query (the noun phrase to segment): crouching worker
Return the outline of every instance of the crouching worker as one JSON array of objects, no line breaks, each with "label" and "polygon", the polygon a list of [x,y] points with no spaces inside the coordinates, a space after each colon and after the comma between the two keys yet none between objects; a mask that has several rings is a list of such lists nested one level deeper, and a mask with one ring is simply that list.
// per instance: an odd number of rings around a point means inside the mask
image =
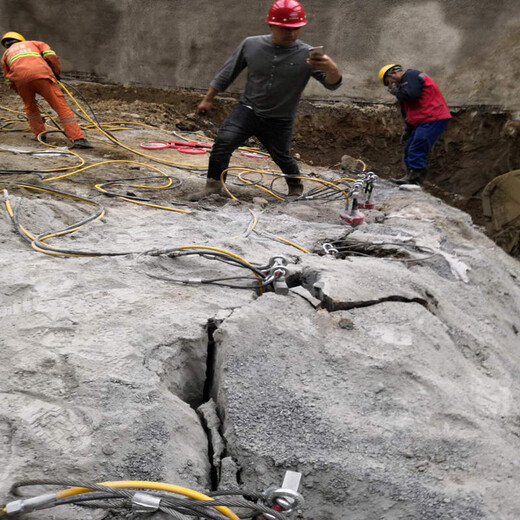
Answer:
[{"label": "crouching worker", "polygon": [[389,64],[379,70],[379,78],[400,103],[406,127],[403,137],[405,143],[404,162],[408,172],[401,178],[389,180],[397,184],[422,184],[427,174],[427,158],[434,144],[446,129],[452,116],[445,100],[434,80],[424,73],[413,69],[403,70],[399,64]]},{"label": "crouching worker", "polygon": [[302,5],[297,0],[277,0],[271,6],[266,20],[271,34],[248,37],[237,47],[210,83],[210,88],[197,108],[197,114],[203,114],[211,110],[214,98],[231,84],[243,69],[248,68],[245,90],[239,102],[232,110],[220,128],[211,152],[205,189],[188,197],[193,201],[221,190],[221,173],[228,168],[232,153],[250,137],[255,136],[265,147],[274,161],[286,176],[289,196],[299,196],[303,191],[303,183],[294,177],[300,175],[298,164],[290,154],[290,147],[296,110],[303,90],[312,76],[330,90],[336,90],[341,84],[342,76],[335,62],[324,53],[309,53],[310,46],[299,39],[302,29],[307,23]]},{"label": "crouching worker", "polygon": [[40,94],[57,113],[66,135],[72,142],[72,148],[92,148],[92,146],[85,138],[72,111],[68,105],[57,81],[61,72],[61,64],[57,55],[46,43],[38,41],[26,41],[21,34],[14,32],[8,32],[2,36],[2,45],[7,49],[2,58],[2,69],[7,85],[18,93],[24,102],[27,118],[32,131],[37,136],[46,130],[45,125],[35,98],[36,94]]}]

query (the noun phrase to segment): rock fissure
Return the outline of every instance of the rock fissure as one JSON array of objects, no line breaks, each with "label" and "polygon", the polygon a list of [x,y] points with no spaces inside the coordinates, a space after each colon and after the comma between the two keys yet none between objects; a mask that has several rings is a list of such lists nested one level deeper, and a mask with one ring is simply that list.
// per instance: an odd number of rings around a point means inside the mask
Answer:
[{"label": "rock fissure", "polygon": [[216,404],[212,397],[214,392],[216,359],[216,342],[214,337],[214,333],[223,321],[216,318],[212,318],[208,320],[206,327],[207,339],[206,376],[203,389],[203,402],[197,409],[202,425],[208,440],[208,457],[210,465],[210,481],[212,490],[217,490],[219,486],[221,470],[221,463],[226,454],[226,448],[224,439],[221,433],[221,422]]},{"label": "rock fissure", "polygon": [[429,310],[428,302],[422,298],[417,297],[415,298],[409,298],[399,295],[392,295],[378,299],[353,301],[341,301],[335,300],[325,295],[324,295],[322,299],[321,307],[331,312],[346,310],[357,308],[367,307],[387,302],[417,303]]}]

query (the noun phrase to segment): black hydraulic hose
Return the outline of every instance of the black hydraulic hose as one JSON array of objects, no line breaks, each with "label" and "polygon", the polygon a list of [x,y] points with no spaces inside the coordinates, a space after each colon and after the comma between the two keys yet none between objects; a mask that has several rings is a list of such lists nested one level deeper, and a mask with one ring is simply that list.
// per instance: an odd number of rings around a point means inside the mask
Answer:
[{"label": "black hydraulic hose", "polygon": [[39,179],[43,180],[45,176],[43,172],[36,170],[0,170],[0,176],[3,175],[12,175],[16,176],[17,175],[35,175],[40,178]]}]

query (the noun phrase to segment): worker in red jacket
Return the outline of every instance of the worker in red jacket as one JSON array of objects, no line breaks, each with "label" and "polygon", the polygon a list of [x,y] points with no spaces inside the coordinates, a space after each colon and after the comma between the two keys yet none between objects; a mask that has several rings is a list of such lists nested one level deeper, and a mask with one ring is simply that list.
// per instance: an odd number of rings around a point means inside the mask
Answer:
[{"label": "worker in red jacket", "polygon": [[404,71],[400,64],[389,64],[379,70],[379,78],[400,103],[406,127],[403,137],[405,144],[404,161],[408,172],[401,178],[389,180],[397,184],[422,184],[427,174],[427,158],[435,142],[447,128],[451,115],[445,99],[433,79],[423,72],[412,69]]},{"label": "worker in red jacket", "polygon": [[61,64],[57,55],[46,43],[38,41],[26,41],[21,34],[14,32],[8,32],[2,36],[2,45],[7,49],[2,58],[2,69],[7,85],[18,93],[24,102],[27,118],[33,133],[37,136],[46,130],[40,111],[35,99],[35,95],[39,94],[45,99],[58,115],[61,124],[67,136],[72,142],[72,148],[92,148],[91,144],[86,140],[77,122],[74,114],[68,105],[62,92],[57,82],[61,72]]}]

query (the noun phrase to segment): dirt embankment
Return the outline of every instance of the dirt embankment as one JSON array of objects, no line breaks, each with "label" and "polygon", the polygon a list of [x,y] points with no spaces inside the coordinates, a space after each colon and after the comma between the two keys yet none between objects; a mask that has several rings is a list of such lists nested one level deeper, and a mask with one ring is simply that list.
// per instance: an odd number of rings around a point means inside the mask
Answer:
[{"label": "dirt embankment", "polygon": [[[453,119],[448,129],[435,146],[429,161],[429,173],[425,189],[452,205],[469,213],[477,225],[483,224],[480,194],[489,181],[499,175],[520,167],[520,121],[515,121],[507,111],[490,107],[465,107],[452,109]],[[381,177],[400,176],[404,171],[402,160],[403,145],[399,142],[403,126],[398,107],[390,105],[337,104],[302,101],[297,118],[293,142],[293,151],[299,154],[303,161],[318,166],[329,166],[337,163],[343,154],[361,158]],[[77,86],[95,110],[125,119],[129,115],[144,122],[170,129],[192,130],[201,129],[213,136],[236,100],[234,96],[224,96],[218,99],[209,118],[194,117],[194,112],[202,93],[183,90],[171,90],[126,87],[88,83],[81,83]]]}]

